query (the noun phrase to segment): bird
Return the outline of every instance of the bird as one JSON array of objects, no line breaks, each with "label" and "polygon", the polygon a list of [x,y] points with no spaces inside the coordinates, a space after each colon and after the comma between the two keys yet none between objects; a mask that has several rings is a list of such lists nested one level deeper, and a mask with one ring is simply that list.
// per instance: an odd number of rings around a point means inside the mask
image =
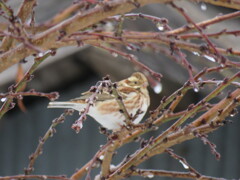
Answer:
[{"label": "bird", "polygon": [[[131,76],[127,78],[120,81],[116,82],[116,89],[129,115],[134,118],[132,120],[133,124],[138,124],[143,118],[150,104],[150,99],[148,89],[147,90],[148,85],[148,81],[146,77],[143,73],[139,72],[134,72]],[[91,106],[87,114],[92,117],[101,125],[105,128],[109,130],[118,131],[126,124],[126,117],[121,110],[116,98],[107,88],[103,88],[101,92],[96,95],[96,99],[93,103],[93,106]],[[60,102],[50,102],[47,108],[64,108],[73,109],[82,112],[87,105],[88,99],[94,92],[90,90],[89,91],[82,93],[80,97],[68,101]]]}]

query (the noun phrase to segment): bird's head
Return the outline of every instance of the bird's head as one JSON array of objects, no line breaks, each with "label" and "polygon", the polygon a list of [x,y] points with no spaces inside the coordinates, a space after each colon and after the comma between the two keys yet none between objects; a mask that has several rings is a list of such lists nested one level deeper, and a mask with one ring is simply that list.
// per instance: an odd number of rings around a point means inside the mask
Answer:
[{"label": "bird's head", "polygon": [[146,88],[148,85],[148,81],[146,77],[143,73],[138,72],[134,72],[136,73],[133,73],[130,77],[125,80],[125,84],[128,86],[138,89],[139,88]]}]

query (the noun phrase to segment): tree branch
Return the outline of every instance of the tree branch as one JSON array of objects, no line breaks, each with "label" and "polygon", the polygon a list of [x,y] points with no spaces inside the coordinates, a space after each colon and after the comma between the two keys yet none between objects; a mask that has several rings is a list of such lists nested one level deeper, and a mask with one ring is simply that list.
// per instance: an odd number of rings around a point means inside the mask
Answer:
[{"label": "tree branch", "polygon": [[[64,31],[68,35],[70,34],[88,27],[100,21],[105,19],[110,16],[118,14],[123,14],[139,7],[142,6],[153,3],[163,3],[168,0],[138,0],[136,5],[134,1],[128,0],[117,0],[115,1],[109,1],[101,5],[97,5],[95,8],[87,10],[83,13],[79,13],[74,16],[51,28],[33,37],[31,42],[34,46],[38,46],[40,48],[44,50],[48,50],[54,48],[59,48],[60,46],[55,42],[60,35],[59,31]],[[26,49],[24,44],[19,44],[17,47],[4,53],[0,55],[0,72],[4,71],[5,69],[18,62],[22,59],[34,53],[34,50],[30,49]]]},{"label": "tree branch", "polygon": [[[179,172],[173,171],[161,170],[157,170],[139,169],[135,169],[132,175],[134,176],[138,176],[150,178],[158,176],[163,177],[179,178],[190,179],[197,179],[197,177],[194,173],[188,172]],[[217,178],[209,176],[201,175],[201,180],[226,180],[223,178]]]}]

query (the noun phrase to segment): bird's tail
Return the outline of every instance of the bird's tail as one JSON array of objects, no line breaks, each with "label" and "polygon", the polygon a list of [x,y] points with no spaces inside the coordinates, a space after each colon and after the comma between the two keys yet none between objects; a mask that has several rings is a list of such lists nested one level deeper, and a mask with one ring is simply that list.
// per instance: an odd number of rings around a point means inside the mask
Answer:
[{"label": "bird's tail", "polygon": [[69,108],[77,110],[79,110],[83,108],[84,108],[81,104],[77,103],[67,102],[59,102],[55,101],[57,102],[50,102],[47,107],[48,108]]}]

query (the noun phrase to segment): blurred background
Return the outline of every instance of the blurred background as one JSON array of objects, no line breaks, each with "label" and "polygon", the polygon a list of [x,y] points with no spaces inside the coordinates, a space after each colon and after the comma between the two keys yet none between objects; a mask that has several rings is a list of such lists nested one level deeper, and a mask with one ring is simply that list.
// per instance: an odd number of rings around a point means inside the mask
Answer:
[{"label": "blurred background", "polygon": [[[57,51],[57,55],[49,59],[38,69],[34,75],[34,79],[28,84],[27,89],[34,89],[41,92],[48,92],[57,91],[61,94],[59,100],[67,100],[80,96],[81,93],[87,90],[105,75],[109,74],[113,81],[117,81],[127,77],[137,70],[134,66],[126,60],[119,57],[114,57],[110,54],[102,50],[92,47],[87,46],[83,47],[72,47],[62,48]],[[46,109],[49,102],[46,98],[34,97],[24,97],[23,101],[26,107],[27,111],[24,113],[17,107],[7,113],[0,122],[0,176],[22,174],[24,169],[28,164],[28,156],[35,151],[40,136],[43,136],[51,124],[52,120],[60,115],[65,110],[61,109]],[[82,130],[77,134],[71,129],[71,125],[79,116],[76,111],[73,116],[68,116],[63,124],[57,126],[57,133],[45,143],[42,154],[36,161],[34,174],[60,175],[61,174],[70,175],[92,158],[101,145],[106,144],[106,137],[98,132],[99,124],[89,117],[85,122]],[[240,165],[240,143],[239,139],[240,131],[239,115],[237,115],[232,124],[228,124],[215,132],[209,135],[209,139],[217,145],[217,149],[221,156],[221,160],[217,161],[211,153],[210,148],[202,143],[199,139],[192,140],[173,147],[176,153],[186,158],[189,163],[202,174],[212,176],[228,178],[240,178],[240,173],[239,169]],[[152,52],[134,52],[140,61],[163,75],[161,82],[163,88],[161,94],[156,94],[150,87],[151,103],[150,110],[153,110],[159,103],[162,97],[169,95],[178,89],[188,79],[188,75],[187,71],[170,59],[160,53],[153,54]],[[185,8],[195,22],[205,20],[216,16],[220,13],[228,13],[232,10],[201,3],[182,2],[178,4]],[[171,27],[173,28],[182,26],[185,22],[183,18],[174,10],[170,6],[163,4],[156,4],[147,6],[134,11],[167,18]],[[36,18],[38,23],[43,22],[53,16],[61,10],[69,6],[72,2],[65,0],[45,0],[38,3],[36,10]],[[180,163],[164,153],[151,159],[140,166],[146,168],[185,171]],[[14,66],[0,74],[0,93],[7,92],[7,88],[14,83],[17,66]],[[158,31],[156,26],[144,20],[126,21],[125,27],[132,30],[147,31]],[[114,158],[116,165],[127,154],[134,152],[141,145],[136,142],[127,145],[120,149],[118,153]],[[200,69],[204,66],[212,66],[211,62],[201,57],[189,53],[187,59],[196,67]],[[178,108],[183,109],[189,104],[199,101],[205,94],[201,92],[196,93],[192,91],[187,96]],[[231,36],[227,36],[217,40],[216,43],[221,47],[237,47],[239,43],[239,39]],[[239,28],[239,20],[235,19],[221,24],[217,26],[211,26],[212,30],[219,27],[222,29],[228,27],[229,30]],[[157,131],[153,133],[146,134],[145,137],[154,136],[166,128],[170,124],[166,124]],[[11,0],[7,3],[16,9],[20,6],[20,1]],[[25,70],[32,64],[31,56],[24,65]]]}]

